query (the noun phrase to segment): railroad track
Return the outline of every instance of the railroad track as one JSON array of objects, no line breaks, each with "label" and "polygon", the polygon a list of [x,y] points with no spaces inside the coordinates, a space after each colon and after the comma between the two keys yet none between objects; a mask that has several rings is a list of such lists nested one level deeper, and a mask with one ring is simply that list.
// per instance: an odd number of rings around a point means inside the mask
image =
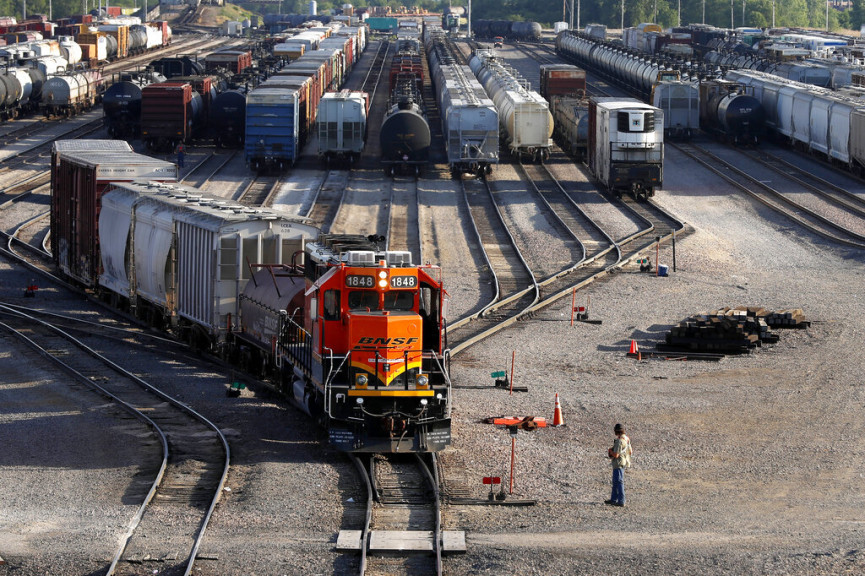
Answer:
[{"label": "railroad track", "polygon": [[443,574],[442,554],[445,550],[445,536],[441,524],[441,490],[435,454],[423,455],[415,453],[410,455],[350,455],[362,479],[367,498],[363,527],[359,530],[341,531],[340,540],[353,542],[346,549],[357,549],[360,553],[357,572],[360,576],[375,574],[422,576]]},{"label": "railroad track", "polygon": [[[699,145],[693,140],[687,143],[681,142],[669,144],[749,196],[808,230],[827,239],[840,244],[857,248],[865,248],[865,236],[838,222],[852,215],[858,220],[858,208],[853,212],[812,193],[805,199],[801,192],[781,191],[779,186],[771,186],[765,181],[752,174],[747,173],[729,161]],[[790,184],[795,188],[795,183]]]},{"label": "railroad track", "polygon": [[329,231],[343,203],[349,176],[348,170],[329,170],[320,184],[310,205],[303,211],[302,216],[308,219],[324,233]]},{"label": "railroad track", "polygon": [[865,217],[865,198],[802,169],[802,168],[775,155],[763,149],[739,150],[753,160],[781,175],[795,182],[802,187],[812,193],[822,197],[827,201],[848,211],[860,217]]},{"label": "railroad track", "polygon": [[530,267],[525,261],[502,218],[486,179],[461,180],[466,202],[482,249],[496,287],[493,299],[479,312],[457,321],[447,327],[448,346],[454,355],[517,321],[521,315],[530,310],[539,301],[540,289]]},{"label": "railroad track", "polygon": [[387,250],[406,251],[412,253],[412,262],[423,262],[422,258],[418,200],[418,178],[394,177],[392,185],[388,223]]},{"label": "railroad track", "polygon": [[519,169],[535,191],[540,200],[554,217],[579,244],[581,252],[580,257],[573,259],[573,263],[552,276],[540,282],[541,296],[540,301],[529,311],[536,311],[555,302],[560,298],[571,293],[574,288],[581,287],[600,277],[621,260],[621,251],[612,238],[593,220],[585,214],[544,164],[520,164]]},{"label": "railroad track", "polygon": [[230,162],[238,155],[239,151],[236,150],[231,152],[223,154],[212,152],[190,169],[190,171],[180,179],[180,182],[196,188],[201,188],[210,181]]},{"label": "railroad track", "polygon": [[[142,504],[119,539],[119,544],[105,575],[140,574],[140,562],[160,559],[160,571],[188,575],[192,573],[196,556],[210,518],[220,496],[229,469],[230,451],[225,437],[212,423],[182,403],[175,400],[119,365],[104,352],[96,351],[101,345],[98,338],[90,338],[87,344],[59,327],[26,312],[0,305],[0,327],[26,344],[29,350],[23,354],[34,362],[50,362],[82,384],[117,403],[151,428],[161,447],[162,456],[157,463],[143,466],[142,474],[150,473],[153,482],[127,493],[127,497],[138,499]],[[170,528],[166,530],[165,519],[170,519]],[[115,348],[114,356],[124,355]]]},{"label": "railroad track", "polygon": [[263,207],[271,205],[274,197],[283,181],[284,176],[280,175],[273,176],[261,175],[256,175],[249,183],[240,195],[238,199],[239,203],[246,206],[256,208]]}]

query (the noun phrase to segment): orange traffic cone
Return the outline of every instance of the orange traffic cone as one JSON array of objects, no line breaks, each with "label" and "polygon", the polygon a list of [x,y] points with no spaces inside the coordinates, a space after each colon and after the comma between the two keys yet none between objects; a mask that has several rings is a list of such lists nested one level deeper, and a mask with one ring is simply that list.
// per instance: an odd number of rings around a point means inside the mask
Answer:
[{"label": "orange traffic cone", "polygon": [[629,355],[637,355],[639,351],[638,346],[635,340],[632,339],[631,342],[630,346]]},{"label": "orange traffic cone", "polygon": [[556,393],[555,398],[555,408],[552,426],[556,427],[564,425],[564,422],[560,403],[558,393]]}]

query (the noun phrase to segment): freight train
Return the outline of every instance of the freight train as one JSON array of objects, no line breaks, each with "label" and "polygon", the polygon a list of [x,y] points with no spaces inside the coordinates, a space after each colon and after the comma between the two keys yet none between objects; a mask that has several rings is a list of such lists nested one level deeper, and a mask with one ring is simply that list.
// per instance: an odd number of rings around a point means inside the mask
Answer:
[{"label": "freight train", "polygon": [[[612,82],[629,90],[644,101],[663,104],[672,124],[667,125],[667,131],[673,135],[687,135],[698,128],[719,134],[729,141],[743,143],[754,143],[762,132],[765,116],[763,109],[746,88],[733,86],[717,86],[710,99],[702,101],[708,93],[702,89],[698,92],[696,85],[679,90],[681,98],[671,98],[671,93],[677,91],[676,84],[683,80],[692,80],[693,69],[684,74],[661,60],[650,58],[644,54],[593,38],[581,33],[566,31],[558,35],[556,41],[557,52],[563,57],[589,69]],[[693,109],[699,109],[699,126],[694,125]],[[700,80],[701,84],[711,80]]]},{"label": "freight train", "polygon": [[413,264],[409,252],[382,251],[370,238],[340,235],[323,237],[306,246],[303,263],[292,267],[259,265],[238,300],[239,316],[228,342],[247,364],[265,367],[277,376],[283,391],[314,418],[327,426],[331,444],[342,450],[353,452],[435,452],[444,449],[451,442],[451,387],[446,346],[444,309],[445,295],[439,266]]},{"label": "freight train", "polygon": [[540,66],[540,83],[541,95],[549,102],[550,110],[554,120],[554,136],[563,150],[571,154],[579,161],[583,160],[587,154],[589,121],[588,116],[589,107],[586,92],[586,72],[576,66],[565,64],[546,64]]},{"label": "freight train", "polygon": [[132,139],[139,138],[141,133],[141,115],[142,89],[150,84],[167,81],[165,77],[156,71],[146,70],[135,72],[125,72],[121,75],[119,80],[107,88],[102,96],[103,110],[103,123],[111,137],[121,139]]},{"label": "freight train", "polygon": [[[90,108],[99,102],[108,79],[97,79],[97,66],[105,62],[124,58],[130,55],[167,46],[171,43],[172,33],[166,22],[139,23],[138,19],[123,19],[99,24],[88,14],[86,19],[81,17],[75,22],[71,19],[59,19],[57,24],[40,20],[29,20],[24,23],[5,26],[13,31],[6,34],[7,45],[0,47],[0,65],[5,69],[0,76],[0,122],[40,110],[48,116],[68,116]],[[63,76],[58,81],[50,82],[55,76]],[[50,81],[47,93],[42,88]]]},{"label": "freight train", "polygon": [[[274,170],[281,171],[291,166],[296,162],[314,127],[320,101],[327,90],[339,91],[342,87],[352,63],[357,61],[361,50],[365,48],[365,35],[362,29],[344,27],[336,33],[345,35],[338,38],[328,38],[335,47],[308,50],[247,93],[244,150],[246,162],[254,170],[261,172]],[[318,46],[322,44],[329,32],[314,31],[318,36]]]},{"label": "freight train", "polygon": [[538,22],[520,21],[494,20],[481,20],[472,20],[472,31],[475,37],[481,39],[492,39],[496,37],[500,37],[518,41],[539,42],[542,36],[542,27]]},{"label": "freight train", "polygon": [[438,101],[447,156],[453,177],[467,173],[478,176],[491,173],[493,165],[499,163],[499,124],[498,115],[493,101],[489,98],[469,67],[458,63],[452,46],[441,28],[428,25],[424,30],[423,40]]},{"label": "freight train", "polygon": [[431,141],[431,133],[424,106],[422,95],[424,77],[420,44],[417,37],[402,36],[397,39],[397,50],[392,62],[389,74],[390,97],[380,131],[381,158],[387,174],[393,175],[398,172],[413,172],[416,176],[428,161]]},{"label": "freight train", "polygon": [[475,51],[469,63],[471,69],[493,101],[498,112],[502,133],[506,135],[506,143],[511,154],[521,160],[525,157],[532,161],[543,162],[549,158],[553,131],[553,121],[548,102],[537,93],[528,87],[528,82],[514,70],[498,59],[491,50],[480,49]]},{"label": "freight train", "polygon": [[[55,262],[64,275],[151,324],[171,332],[194,346],[219,354],[258,375],[268,375],[282,393],[326,428],[332,446],[348,452],[436,452],[451,443],[451,389],[445,331],[445,292],[438,266],[412,264],[410,253],[380,250],[375,239],[353,236],[319,236],[316,228],[270,210],[233,206],[175,182],[175,166],[125,150],[118,141],[75,141],[71,147],[60,141],[55,148],[52,175],[52,240],[56,244]],[[143,181],[123,176],[135,172]]]},{"label": "freight train", "polygon": [[753,70],[729,70],[726,75],[726,80],[749,89],[765,114],[765,127],[767,132],[779,140],[805,151],[819,155],[836,165],[843,167],[860,176],[865,172],[865,111],[860,98],[852,98],[827,89],[790,81],[770,74]]}]

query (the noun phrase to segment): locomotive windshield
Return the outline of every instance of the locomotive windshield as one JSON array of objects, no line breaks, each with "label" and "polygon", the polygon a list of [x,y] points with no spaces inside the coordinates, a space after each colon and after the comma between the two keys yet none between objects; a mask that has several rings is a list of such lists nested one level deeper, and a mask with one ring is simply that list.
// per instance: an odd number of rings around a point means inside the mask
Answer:
[{"label": "locomotive windshield", "polygon": [[375,310],[379,308],[378,293],[373,290],[356,290],[348,292],[348,307],[353,310],[364,309]]},{"label": "locomotive windshield", "polygon": [[384,310],[412,310],[414,306],[414,292],[410,291],[391,291],[384,294]]}]

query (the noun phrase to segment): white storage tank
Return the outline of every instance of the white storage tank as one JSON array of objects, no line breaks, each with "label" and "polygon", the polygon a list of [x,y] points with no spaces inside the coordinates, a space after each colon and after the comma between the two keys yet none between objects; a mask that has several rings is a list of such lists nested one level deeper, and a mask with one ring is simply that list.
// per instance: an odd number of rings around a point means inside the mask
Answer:
[{"label": "white storage tank", "polygon": [[317,14],[317,4],[316,0],[310,0],[309,4],[309,8],[308,15],[312,16],[316,16]]},{"label": "white storage tank", "polygon": [[555,34],[557,34],[563,31],[568,30],[568,23],[566,22],[555,22],[553,28]]}]

